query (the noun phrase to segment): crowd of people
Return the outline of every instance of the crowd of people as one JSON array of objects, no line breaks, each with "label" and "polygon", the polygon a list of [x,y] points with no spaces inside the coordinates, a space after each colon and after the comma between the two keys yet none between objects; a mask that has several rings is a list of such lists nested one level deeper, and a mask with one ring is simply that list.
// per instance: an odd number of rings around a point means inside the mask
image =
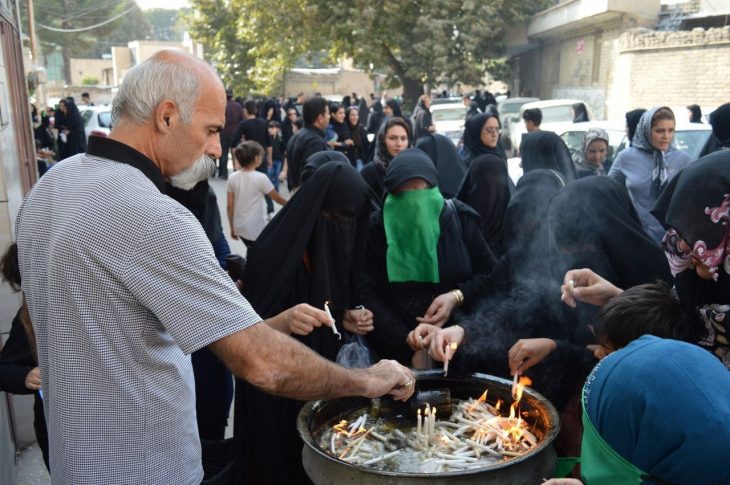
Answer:
[{"label": "crowd of people", "polygon": [[[200,483],[200,439],[222,439],[236,376],[234,432],[237,483],[307,483],[295,421],[303,400],[350,395],[410,397],[416,377],[408,369],[424,369],[448,359],[453,372],[528,376],[561,414],[561,433],[555,444],[560,457],[581,456],[581,468],[572,475],[586,483],[729,483],[730,469],[725,458],[730,445],[730,346],[725,317],[730,311],[730,102],[710,115],[718,150],[695,161],[672,145],[676,116],[667,106],[626,114],[631,145],[604,168],[609,140],[604,130],[588,130],[580,153],[571,153],[558,135],[540,129],[541,113],[525,112],[529,130],[520,147],[524,175],[514,185],[500,139],[500,117],[493,103],[467,109],[462,152],[433,128],[429,96],[421,96],[410,119],[393,98],[365,100],[353,94],[336,105],[321,97],[237,102],[205,64],[181,53],[161,52],[127,74],[113,105],[115,123],[110,139],[91,138],[85,153],[63,161],[34,188],[18,214],[16,263],[27,303],[17,318],[37,359],[26,357],[28,391],[42,388],[52,477],[57,483],[110,482],[121,476],[156,482]],[[248,248],[244,270],[226,275],[231,258],[209,178],[215,174],[226,180],[230,237],[242,239]],[[137,100],[136,85],[152,77],[167,80],[152,100]],[[342,351],[357,346],[365,358],[355,363]],[[574,106],[576,122],[585,121],[586,107]],[[289,198],[279,195],[276,183],[287,181]],[[232,153],[236,172],[228,174],[228,153]],[[177,84],[195,87],[190,93],[171,88]],[[265,197],[283,206],[277,213]],[[345,335],[338,341],[333,324]]]}]

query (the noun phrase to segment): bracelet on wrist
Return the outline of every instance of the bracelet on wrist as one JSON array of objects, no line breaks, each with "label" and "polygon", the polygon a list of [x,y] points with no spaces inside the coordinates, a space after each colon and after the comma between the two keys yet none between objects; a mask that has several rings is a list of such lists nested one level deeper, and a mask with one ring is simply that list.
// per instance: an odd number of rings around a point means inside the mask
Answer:
[{"label": "bracelet on wrist", "polygon": [[453,289],[455,290],[451,290],[451,292],[454,296],[456,300],[456,304],[457,306],[461,306],[464,302],[464,296],[461,290],[457,289]]}]

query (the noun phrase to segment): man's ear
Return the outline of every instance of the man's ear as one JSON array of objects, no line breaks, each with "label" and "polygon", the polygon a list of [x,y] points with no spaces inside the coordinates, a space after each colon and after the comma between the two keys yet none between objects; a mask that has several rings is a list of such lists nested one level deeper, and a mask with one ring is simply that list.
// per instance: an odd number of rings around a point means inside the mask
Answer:
[{"label": "man's ear", "polygon": [[165,132],[170,130],[177,118],[177,108],[174,102],[170,100],[165,100],[159,104],[155,111],[155,124],[158,130]]}]

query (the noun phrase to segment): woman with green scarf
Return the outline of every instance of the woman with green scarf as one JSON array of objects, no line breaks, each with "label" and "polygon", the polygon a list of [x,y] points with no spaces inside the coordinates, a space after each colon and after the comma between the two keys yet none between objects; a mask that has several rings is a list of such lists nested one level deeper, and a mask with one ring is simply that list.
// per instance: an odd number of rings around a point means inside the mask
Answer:
[{"label": "woman with green scarf", "polygon": [[405,365],[415,365],[413,352],[406,342],[407,334],[420,323],[427,323],[443,327],[453,323],[452,313],[458,307],[472,305],[482,293],[495,260],[481,233],[479,214],[467,205],[455,199],[444,200],[438,188],[437,171],[431,159],[420,149],[407,149],[398,154],[388,165],[383,182],[387,192],[382,210],[373,214],[367,244],[365,269],[359,292],[361,303],[374,313],[374,330],[366,337],[380,358],[396,359]]}]

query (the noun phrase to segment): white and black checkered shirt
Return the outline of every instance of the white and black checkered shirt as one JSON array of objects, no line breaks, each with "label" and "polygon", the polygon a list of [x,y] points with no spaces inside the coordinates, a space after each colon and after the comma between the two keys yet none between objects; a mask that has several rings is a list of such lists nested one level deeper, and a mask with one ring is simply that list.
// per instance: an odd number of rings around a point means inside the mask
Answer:
[{"label": "white and black checkered shirt", "polygon": [[160,192],[165,188],[158,168],[142,154],[119,142],[92,137],[88,152],[59,163],[40,180],[21,206],[16,229],[23,286],[37,338],[49,435],[51,473],[54,484],[198,484],[203,476],[195,410],[195,390],[189,353],[261,320],[219,265],[203,229],[190,211]]}]

